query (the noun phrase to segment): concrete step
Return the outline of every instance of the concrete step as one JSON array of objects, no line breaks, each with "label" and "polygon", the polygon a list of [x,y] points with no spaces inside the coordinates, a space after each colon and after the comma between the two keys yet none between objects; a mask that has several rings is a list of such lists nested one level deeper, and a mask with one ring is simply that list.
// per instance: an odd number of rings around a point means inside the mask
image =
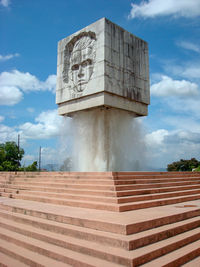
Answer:
[{"label": "concrete step", "polygon": [[102,210],[115,211],[115,212],[119,211],[119,209],[118,204],[112,203],[103,203],[91,201],[92,202],[86,201],[66,199],[55,198],[40,196],[33,196],[29,194],[15,194],[2,192],[1,195],[1,196],[16,199],[20,199],[34,201],[47,203],[51,204],[68,206],[75,207],[93,209]]},{"label": "concrete step", "polygon": [[198,193],[199,194],[194,194],[189,196],[179,197],[163,198],[164,199],[154,200],[149,200],[137,202],[128,203],[124,204],[119,204],[119,212],[129,211],[131,210],[144,209],[154,207],[162,206],[167,205],[176,204],[188,201],[199,200],[200,198],[200,194]]},{"label": "concrete step", "polygon": [[[107,261],[90,255],[86,255],[66,248],[61,247],[57,245],[51,244],[44,241],[20,234],[0,227],[0,237],[2,240],[15,245],[19,248],[16,248],[16,254],[23,248],[32,252],[39,254],[39,256],[44,256],[55,261],[58,261],[56,266],[60,266],[59,262],[70,265],[74,266],[93,267],[97,267],[108,266],[108,262]],[[116,264],[109,260],[109,266],[112,267],[118,267],[123,265],[119,264]],[[47,266],[55,266],[50,264]],[[128,264],[125,266],[129,266]]]},{"label": "concrete step", "polygon": [[183,172],[176,172],[178,171],[172,172],[166,172],[168,171],[162,172],[157,172],[141,171],[136,172],[134,171],[129,171],[131,172],[125,171],[126,172],[121,171],[123,172],[112,172],[112,174],[114,177],[129,176],[161,176],[165,177],[166,176],[195,176],[199,176],[200,174],[199,172],[193,172],[189,171]]},{"label": "concrete step", "polygon": [[[55,183],[47,182],[49,183],[39,182],[17,182],[15,181],[11,184],[18,186],[20,188],[22,186],[36,186],[45,187],[62,188],[68,188],[87,189],[97,189],[97,185],[91,184],[87,184],[71,183],[73,184],[68,183],[62,184],[64,183]],[[113,185],[98,185],[98,190],[110,190],[114,191],[115,190],[115,186]]]},{"label": "concrete step", "polygon": [[[5,256],[2,257],[9,259],[10,258],[14,260],[14,262],[19,262],[19,265],[10,265],[10,266],[11,267],[20,267],[24,266],[39,267],[48,267],[52,266],[65,267],[70,267],[71,265],[50,258],[22,247],[20,247],[7,240],[5,240],[1,239],[0,248],[1,253]],[[9,265],[5,265],[8,266],[9,266]],[[90,265],[85,265],[88,266]]]},{"label": "concrete step", "polygon": [[[46,235],[52,237],[52,233],[61,234],[68,237],[68,243],[69,241],[69,237],[76,239],[86,240],[92,242],[98,243],[114,247],[118,247],[127,250],[131,250],[154,243],[168,238],[176,235],[200,227],[200,217],[196,217],[172,224],[162,226],[130,235],[126,236],[122,235],[104,232],[103,231],[93,230],[85,228],[81,228],[77,226],[73,226],[66,224],[62,224],[54,222],[48,222],[47,220],[36,218],[26,215],[18,214],[16,215],[10,212],[0,210],[0,215],[1,219],[0,223],[1,227],[4,227],[10,230],[25,234],[25,229],[29,232],[31,228],[35,230],[31,232],[41,233],[41,230],[49,231],[52,232]],[[26,235],[31,236],[28,232]],[[33,233],[31,235],[33,238]]]},{"label": "concrete step", "polygon": [[182,265],[182,267],[192,267],[196,266],[196,267],[200,266],[200,256],[198,257],[197,257],[193,259]]},{"label": "concrete step", "polygon": [[193,185],[189,186],[185,186],[173,187],[157,188],[143,189],[132,190],[120,191],[116,192],[116,195],[119,197],[127,196],[140,195],[144,195],[160,193],[164,193],[178,191],[183,191],[195,189],[200,189],[200,185]]},{"label": "concrete step", "polygon": [[200,189],[196,190],[175,191],[172,193],[167,193],[153,194],[137,196],[114,197],[100,196],[102,197],[93,196],[68,194],[56,193],[51,193],[42,191],[20,190],[4,189],[2,192],[0,189],[0,195],[3,196],[11,197],[15,198],[15,194],[20,194],[19,198],[23,195],[42,197],[62,199],[71,200],[79,200],[96,202],[115,203],[121,204],[125,203],[142,201],[160,199],[183,196],[198,194],[200,193]]},{"label": "concrete step", "polygon": [[96,176],[98,177],[102,176],[107,177],[115,177],[116,179],[119,177],[142,177],[140,176],[147,177],[181,177],[185,176],[189,177],[200,176],[200,172],[1,172],[1,176],[10,177],[25,177],[23,176],[30,177],[34,177],[38,176],[42,177],[47,176],[52,176],[73,177],[92,177]]},{"label": "concrete step", "polygon": [[[71,189],[57,188],[49,187],[31,186],[19,186],[21,187],[14,185],[8,185],[7,184],[6,189],[11,189],[22,190],[27,191],[25,190],[38,191],[48,192],[61,193],[77,194],[86,195],[91,195],[104,196],[113,197],[111,196],[115,196],[118,194],[114,191],[100,190],[95,190],[77,189]],[[97,186],[96,189],[98,189]]]},{"label": "concrete step", "polygon": [[133,202],[140,201],[150,200],[161,199],[173,197],[185,196],[187,195],[200,194],[200,189],[196,189],[198,190],[191,190],[179,191],[175,191],[171,193],[163,193],[153,194],[153,193],[149,195],[131,196],[122,197],[118,197],[118,203],[122,204],[123,203]]},{"label": "concrete step", "polygon": [[183,174],[178,172],[178,173],[171,174],[170,171],[169,173],[163,174],[155,174],[153,175],[149,174],[144,175],[146,174],[141,175],[139,174],[135,175],[134,173],[130,174],[121,174],[121,173],[115,176],[116,175],[113,175],[113,179],[116,180],[136,179],[167,179],[184,178],[188,178],[186,179],[194,178],[198,178],[200,177],[200,173],[192,173]]},{"label": "concrete step", "polygon": [[129,185],[119,185],[115,187],[116,189],[116,191],[130,190],[139,189],[156,188],[171,187],[194,185],[199,185],[200,183],[200,181],[189,181],[187,182],[172,182],[149,184],[145,184]]},{"label": "concrete step", "polygon": [[15,194],[11,193],[1,192],[1,196],[8,197],[16,199],[21,199],[40,202],[49,203],[58,205],[62,205],[75,207],[92,209],[103,210],[118,212],[122,212],[127,211],[147,208],[168,205],[175,204],[183,202],[196,200],[200,199],[200,195],[199,193],[190,195],[189,196],[185,196],[166,198],[161,198],[158,200],[144,200],[122,204],[110,203],[96,202],[94,201],[84,200],[66,199],[49,197],[33,195],[27,193],[19,194]]},{"label": "concrete step", "polygon": [[31,266],[26,264],[25,264],[19,261],[14,259],[15,258],[12,258],[7,255],[0,252],[0,266],[3,267],[24,267]]},{"label": "concrete step", "polygon": [[[112,191],[92,190],[72,189],[54,188],[35,186],[20,186],[20,190],[23,191],[27,190],[30,191],[34,191],[51,192],[55,193],[72,194],[94,196],[99,196],[116,197],[114,196],[122,197],[127,196],[142,195],[165,193],[170,192],[196,189],[200,189],[200,185],[188,185],[190,186],[169,187],[164,188],[160,188],[140,189],[134,190],[116,191],[118,192]],[[11,190],[15,190],[18,191],[19,187],[15,185],[8,185],[4,188],[0,188],[0,192],[8,192],[12,193],[13,191]]]},{"label": "concrete step", "polygon": [[[131,239],[131,235],[126,236],[119,234],[102,231],[97,230],[65,223],[57,222],[37,217],[35,217],[18,213],[11,212],[0,209],[0,219],[5,218],[3,219],[9,220],[13,223],[18,223],[32,226],[36,229],[40,229],[50,231],[54,233],[81,239],[86,240],[97,243],[102,243],[102,244],[129,250],[130,245],[129,244]],[[191,223],[195,223],[195,219],[193,222],[191,218]],[[197,220],[196,218],[196,223],[198,224]]]},{"label": "concrete step", "polygon": [[0,208],[5,211],[14,212],[15,215],[22,214],[31,216],[35,218],[46,219],[50,222],[55,221],[53,222],[61,223],[103,231],[113,233],[125,235],[129,235],[169,224],[178,222],[200,216],[199,201],[192,201],[193,205],[189,202],[184,203],[174,206],[174,205],[145,209],[141,211],[139,210],[122,213],[118,213],[112,212],[77,208],[73,207],[61,206],[51,204],[41,203],[39,206],[37,202],[16,199],[0,198]]},{"label": "concrete step", "polygon": [[42,191],[38,191],[22,190],[5,189],[4,191],[0,191],[0,195],[4,196],[4,193],[6,193],[10,194],[10,197],[15,197],[15,194],[24,195],[34,196],[49,197],[61,199],[76,200],[90,201],[99,202],[103,202],[108,203],[106,202],[113,203],[118,203],[117,199],[118,198],[114,197],[100,196],[102,197],[96,196],[78,195],[58,193],[54,193]]},{"label": "concrete step", "polygon": [[192,243],[185,246],[157,259],[151,261],[145,264],[139,266],[146,267],[153,267],[151,266],[157,267],[161,267],[159,266],[166,267],[177,267],[181,266],[188,267],[194,267],[194,266],[198,267],[200,262],[200,258],[195,259],[195,258],[200,256],[200,240],[197,241]]},{"label": "concrete step", "polygon": [[48,187],[58,188],[73,189],[77,189],[96,190],[98,187],[98,191],[102,190],[111,191],[115,191],[134,190],[138,189],[157,188],[170,187],[183,186],[196,185],[200,185],[200,180],[198,181],[190,181],[184,182],[186,181],[180,182],[171,182],[147,184],[142,184],[122,185],[98,185],[98,186],[91,183],[92,184],[82,184],[76,183],[69,184],[71,183],[66,184],[60,183],[52,183],[32,182],[13,182],[12,185],[16,185],[19,189],[23,186],[29,187],[30,186]]},{"label": "concrete step", "polygon": [[72,262],[68,260],[70,255],[71,258],[71,254],[78,253],[77,257],[72,257],[80,264],[86,256],[92,259],[87,259],[87,263],[95,263],[95,266],[106,266],[106,261],[108,261],[110,266],[114,266],[112,263],[127,266],[135,266],[140,265],[162,256],[179,248],[192,243],[200,239],[200,234],[199,229],[194,229],[192,230],[153,244],[130,251],[126,251],[118,248],[106,247],[100,244],[94,246],[91,242],[78,240],[58,234],[48,233],[42,229],[40,232],[27,231],[28,226],[21,229],[20,233],[13,232],[11,229],[8,230],[0,226],[0,238],[18,245],[40,254],[68,264]]},{"label": "concrete step", "polygon": [[[164,177],[158,178],[153,178],[147,177],[149,178],[141,177],[137,177],[122,179],[115,179],[111,177],[108,178],[110,179],[105,179],[105,177],[97,178],[96,176],[94,177],[88,177],[90,178],[84,177],[79,178],[63,177],[39,177],[29,178],[25,177],[21,178],[16,178],[12,180],[18,183],[29,182],[35,182],[46,183],[50,182],[55,183],[65,183],[92,184],[109,184],[113,185],[134,184],[141,184],[169,182],[194,181],[200,181],[200,177],[187,177],[167,178],[162,178]],[[2,180],[2,182],[9,181],[7,180]]]}]

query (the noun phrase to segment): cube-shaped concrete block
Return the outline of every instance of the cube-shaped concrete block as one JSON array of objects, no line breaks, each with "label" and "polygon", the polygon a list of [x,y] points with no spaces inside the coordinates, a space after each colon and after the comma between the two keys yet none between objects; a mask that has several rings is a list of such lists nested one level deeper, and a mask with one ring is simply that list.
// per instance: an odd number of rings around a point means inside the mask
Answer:
[{"label": "cube-shaped concrete block", "polygon": [[150,101],[149,82],[148,49],[147,43],[108,20],[103,18],[66,38],[58,42],[57,82],[56,95],[56,100],[60,115],[69,115],[80,110],[89,109],[103,106],[108,107],[126,110],[134,113],[139,116],[143,116],[147,115],[148,105]]}]

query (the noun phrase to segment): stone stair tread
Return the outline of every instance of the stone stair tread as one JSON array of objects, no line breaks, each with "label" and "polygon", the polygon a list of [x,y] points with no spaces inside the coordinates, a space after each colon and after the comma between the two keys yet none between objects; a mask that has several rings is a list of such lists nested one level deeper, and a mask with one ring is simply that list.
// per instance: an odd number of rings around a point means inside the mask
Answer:
[{"label": "stone stair tread", "polygon": [[[192,243],[178,249],[165,255],[140,266],[143,267],[158,267],[162,266],[164,267],[165,265],[168,266],[168,263],[170,267],[181,266],[187,267],[200,266],[200,265],[193,265],[192,261],[187,263],[183,265],[178,263],[177,265],[174,263],[173,262],[198,249],[199,249],[199,252],[196,253],[200,255],[200,240],[199,240]],[[199,257],[195,260],[194,258],[194,263],[200,263],[200,257]],[[186,257],[185,262],[187,262],[188,258],[189,257]]]},{"label": "stone stair tread", "polygon": [[[123,235],[115,233],[111,233],[82,227],[74,225],[60,223],[39,218],[35,218],[32,216],[20,214],[14,214],[8,211],[0,210],[0,215],[1,219],[3,218],[9,222],[9,220],[13,221],[16,223],[31,225],[36,229],[42,229],[50,231],[50,230],[55,233],[66,234],[64,235],[70,236],[77,235],[74,232],[78,233],[78,237],[81,238],[79,233],[82,233],[82,239],[85,240],[86,235],[89,241],[93,241],[98,243],[99,238],[100,242],[116,246],[128,248],[128,242],[138,242],[139,239],[143,239],[149,236],[152,240],[152,235],[161,235],[165,231],[172,231],[176,228],[181,227],[185,229],[182,231],[187,231],[187,225],[193,223],[198,223],[200,226],[200,216],[192,218],[182,221],[154,228],[136,233],[128,235]],[[69,234],[70,229],[74,234]],[[117,240],[120,242],[116,245]],[[56,230],[52,230],[52,228],[56,228]],[[126,241],[126,245],[124,244]],[[43,227],[40,226],[43,225]],[[84,232],[84,238],[83,236]]]},{"label": "stone stair tread", "polygon": [[[98,242],[96,238],[101,237],[101,241],[106,244],[106,240],[109,238],[115,242],[115,240],[129,241],[132,237],[132,235],[123,235],[115,233],[101,231],[79,226],[73,225],[72,224],[60,223],[55,221],[51,221],[49,220],[31,216],[18,213],[13,214],[13,212],[5,211],[0,209],[0,218],[4,217],[5,219],[6,215],[10,216],[10,218],[6,218],[8,220],[12,220],[16,222],[20,221],[21,224],[25,224],[34,226],[37,230],[37,228],[52,231],[56,233],[58,233],[69,236],[73,236],[69,232],[69,231],[78,232],[79,239],[80,237],[81,239],[80,233],[83,235],[88,237],[91,236],[91,240],[95,242]],[[56,230],[52,230],[53,227]]]},{"label": "stone stair tread", "polygon": [[69,206],[74,207],[85,208],[94,210],[106,210],[114,212],[123,212],[131,210],[144,209],[157,206],[163,206],[173,204],[177,204],[183,202],[189,201],[193,201],[199,199],[200,199],[200,194],[195,194],[183,196],[167,198],[164,198],[148,200],[139,201],[124,203],[120,204],[116,203],[98,202],[86,200],[79,200],[67,198],[66,199],[41,196],[26,194],[18,194],[8,193],[2,192],[1,195],[5,197],[17,199],[24,199],[29,201],[42,202],[56,205]]},{"label": "stone stair tread", "polygon": [[[101,236],[101,241],[105,238],[106,239],[110,238],[115,240],[126,241],[128,247],[128,242],[132,241],[133,242],[138,243],[139,239],[143,239],[148,238],[152,240],[152,235],[161,235],[162,232],[168,230],[168,231],[175,228],[188,225],[189,223],[198,222],[200,226],[200,217],[189,219],[187,221],[179,222],[172,225],[168,225],[162,226],[158,228],[155,228],[134,234],[126,236],[121,235],[117,234],[108,233],[96,230],[92,230],[85,228],[81,229],[83,231],[88,234],[93,234],[93,236]],[[78,246],[82,245],[83,247],[87,245],[88,248],[89,246],[92,250],[94,246],[93,242],[98,243],[96,239],[92,240],[88,240],[82,239],[78,236],[78,237],[61,233],[57,232],[53,232],[52,230],[44,229],[36,227],[34,225],[34,220],[32,219],[31,221],[33,224],[27,224],[20,222],[12,221],[9,219],[1,217],[0,225],[9,225],[12,227],[18,227],[22,232],[26,231],[33,232],[37,234],[39,230],[39,233],[47,236],[51,236],[51,238],[58,239],[69,242],[73,243]],[[80,231],[80,227],[74,227],[68,225],[64,225],[66,229],[78,229]],[[44,224],[44,220],[35,220],[37,223],[42,221]],[[59,224],[51,223],[51,226],[55,225],[60,226]],[[104,245],[97,245],[101,248],[104,249]],[[189,232],[192,229],[188,229]],[[188,231],[186,229],[184,232]],[[110,243],[109,246],[112,246]],[[62,229],[64,228],[62,225]]]},{"label": "stone stair tread", "polygon": [[[0,251],[3,251],[4,257],[10,255],[15,262],[15,256],[18,260],[16,261],[20,263],[19,265],[10,265],[10,267],[17,267],[28,266],[47,267],[54,266],[63,267],[67,267],[72,266],[67,264],[66,264],[37,253],[37,252],[30,251],[30,250],[16,245],[11,242],[1,239],[0,246]],[[23,262],[27,262],[27,265]]]},{"label": "stone stair tread", "polygon": [[182,196],[167,198],[163,198],[150,200],[146,200],[134,202],[119,204],[121,207],[131,205],[138,205],[144,203],[155,203],[165,201],[171,200],[182,199],[184,200],[185,198],[189,198],[193,196],[199,196],[200,199],[200,195],[199,193],[195,193],[197,194],[193,194],[188,196]]},{"label": "stone stair tread", "polygon": [[[156,251],[160,251],[161,255],[165,255],[168,251],[165,251],[165,247],[172,247],[178,242],[182,242],[184,239],[189,238],[191,239],[192,236],[197,235],[197,238],[200,239],[199,229],[195,229],[178,235],[156,243],[143,247],[137,249],[132,251],[126,251],[119,248],[115,248],[101,245],[99,244],[95,246],[91,242],[79,240],[69,237],[63,237],[62,235],[51,233],[50,238],[48,233],[46,234],[47,240],[34,239],[34,234],[32,230],[33,237],[25,235],[27,228],[29,229],[31,227],[24,227],[24,234],[13,232],[12,230],[8,230],[0,226],[0,237],[4,239],[3,236],[8,237],[10,241],[15,243],[14,239],[22,241],[23,243],[27,243],[40,248],[39,250],[44,249],[50,251],[47,256],[52,254],[52,251],[62,255],[68,255],[72,256],[71,254],[76,253],[80,254],[79,259],[84,259],[85,253],[90,257],[89,255],[95,255],[95,264],[100,259],[104,259],[118,264],[122,264],[128,266],[132,260],[137,262],[141,258],[146,258],[153,257],[157,257]],[[60,243],[67,241],[69,248],[59,246]],[[49,241],[55,239],[59,244],[55,244],[49,243]],[[43,236],[46,231],[42,230],[43,231],[39,231]],[[73,254],[73,259],[77,259],[78,255],[74,255]],[[74,251],[74,248],[78,249],[78,251]],[[178,243],[177,247],[181,247]],[[21,228],[22,232],[23,232],[23,227]],[[171,250],[177,249],[175,247]],[[96,266],[101,266],[97,264]]]},{"label": "stone stair tread", "polygon": [[[39,191],[33,191],[33,193],[30,190],[19,192],[18,193],[14,192],[1,192],[1,196],[6,196],[14,198],[24,198],[37,201],[49,202],[62,205],[72,205],[77,204],[81,202],[81,207],[88,204],[89,206],[91,202],[92,207],[100,208],[113,207],[117,207],[118,204],[121,207],[138,207],[143,204],[150,203],[160,204],[163,200],[165,202],[172,200],[178,200],[185,201],[185,197],[186,198],[194,197],[199,195],[200,191],[196,190],[188,190],[185,194],[185,191],[178,191],[179,196],[174,196],[175,193],[168,193],[156,194],[152,194],[149,196],[141,196],[119,197],[110,197],[104,196],[98,197],[94,196],[65,194],[66,195],[61,195],[54,193],[50,193]],[[125,199],[130,201],[124,201]]]},{"label": "stone stair tread", "polygon": [[[52,260],[53,258],[56,264],[55,266],[59,266],[60,266],[60,262],[63,263],[76,266],[89,266],[99,267],[106,266],[108,263],[107,261],[90,255],[86,255],[82,253],[65,248],[52,244],[36,239],[8,230],[4,228],[0,227],[0,235],[1,239],[8,241],[9,244],[15,243],[18,247],[18,250],[25,247],[29,250],[36,252],[39,256],[44,256],[48,259]],[[121,266],[120,264],[109,262],[109,266],[110,267],[117,267]],[[54,266],[49,264],[48,266]],[[8,246],[10,249],[10,245]],[[59,257],[59,262],[58,260]],[[67,265],[62,265],[65,266]]]},{"label": "stone stair tread", "polygon": [[[116,204],[118,203],[109,203],[107,204],[102,202],[102,205],[109,206],[114,206],[118,205],[121,207],[125,206],[138,205],[144,203],[156,203],[158,202],[171,200],[182,199],[188,198],[194,196],[198,196],[198,194],[200,199],[200,194],[198,193],[194,193],[190,195],[173,197],[165,198],[154,199],[137,201],[126,203]],[[67,198],[63,199],[55,197],[45,196],[33,196],[36,202],[36,199],[46,200],[50,199],[51,200],[60,201],[60,202],[62,201],[66,203],[68,202]],[[100,202],[91,201],[87,200],[82,201],[74,199],[72,201],[69,197],[70,202],[73,203],[83,203],[100,205]],[[24,191],[23,194],[13,194],[13,198],[15,196],[18,198],[20,198],[20,196],[25,196],[29,198],[31,198],[29,192]],[[7,194],[6,192],[5,195]],[[10,194],[9,192],[8,194]]]},{"label": "stone stair tread", "polygon": [[[152,200],[156,200],[164,198],[168,198],[175,197],[174,194],[179,195],[177,197],[193,195],[194,194],[198,194],[200,193],[200,189],[195,189],[180,191],[169,192],[159,193],[154,193],[146,195],[140,195],[126,196],[118,197],[112,196],[112,197],[105,195],[106,196],[87,195],[67,193],[57,193],[35,190],[34,191],[28,190],[19,190],[13,189],[18,192],[16,192],[9,190],[0,191],[0,192],[17,194],[22,195],[31,195],[36,196],[34,195],[45,197],[55,198],[67,200],[67,199],[80,200],[90,201],[115,203],[124,204],[135,202],[135,203],[141,200],[144,201]],[[143,200],[142,198],[147,198]]]},{"label": "stone stair tread", "polygon": [[[72,188],[74,189],[69,189],[61,187],[59,188],[46,187],[45,186],[45,191],[49,189],[49,190],[53,191],[60,190],[62,192],[67,192],[71,191],[85,193],[83,192],[89,193],[93,193],[93,192],[96,193],[94,192],[100,193],[104,192],[105,193],[115,194],[115,192],[113,191],[107,190],[101,191],[103,190],[92,190],[91,192],[91,188],[90,190],[84,189],[78,189]],[[39,186],[30,186],[32,187],[26,186],[20,186],[20,189],[19,187],[15,185],[11,185],[11,186],[5,188],[17,189],[22,190],[31,190],[35,189],[36,190],[40,189],[41,191],[42,188]],[[43,189],[42,192],[43,191],[44,191]],[[30,188],[32,189],[29,189]]]},{"label": "stone stair tread", "polygon": [[61,202],[59,203],[63,202],[64,205],[68,203],[68,204],[73,203],[79,203],[83,204],[83,203],[87,204],[91,204],[95,206],[95,205],[100,206],[115,207],[119,204],[115,203],[111,203],[105,202],[107,203],[102,202],[98,202],[86,200],[82,201],[84,200],[68,199],[64,199],[52,197],[40,196],[30,196],[30,194],[26,193],[20,194],[12,194],[13,198],[20,198],[20,196],[24,196],[31,199],[32,198],[34,198],[34,201],[44,200],[48,203],[48,199],[50,201],[56,200],[55,201]]},{"label": "stone stair tread", "polygon": [[80,195],[82,194],[76,195],[78,194],[74,194],[64,193],[66,194],[61,193],[57,193],[41,191],[33,191],[29,190],[23,191],[24,190],[20,191],[19,189],[19,194],[38,195],[38,196],[43,195],[45,197],[51,197],[67,199],[70,198],[68,199],[82,198],[83,200],[88,198],[92,198],[91,199],[87,201],[109,202],[110,201],[114,203],[118,203],[116,201],[116,197],[102,196]]},{"label": "stone stair tread", "polygon": [[156,193],[152,193],[148,195],[138,195],[128,196],[118,197],[118,199],[125,199],[134,198],[132,199],[136,198],[140,197],[140,198],[151,195],[152,196],[163,196],[176,194],[180,194],[180,195],[185,193],[185,191],[187,195],[187,191],[189,193],[193,193],[195,190],[196,194],[199,194],[200,193],[200,189],[190,189],[188,190],[176,191],[170,192]]},{"label": "stone stair tread", "polygon": [[[171,178],[165,177],[156,178],[148,177],[149,178],[143,177],[132,177],[124,179],[122,178],[115,179],[114,177],[94,177],[88,177],[90,178],[84,177],[81,178],[77,177],[57,177],[53,176],[55,177],[39,177],[29,178],[25,177],[19,178],[15,177],[14,181],[19,182],[48,182],[50,181],[63,183],[67,182],[72,183],[79,181],[78,182],[94,183],[98,182],[103,183],[103,182],[110,183],[114,182],[121,183],[119,182],[131,183],[136,181],[137,182],[143,182],[141,183],[148,182],[146,183],[153,182],[163,182],[168,181],[166,182],[172,181],[176,182],[182,181],[186,181],[190,180],[191,181],[195,180],[199,181],[200,177],[169,177]],[[10,181],[7,179],[0,179],[0,181]]]},{"label": "stone stair tread", "polygon": [[[26,267],[30,265],[28,265],[23,263],[15,259],[10,257],[7,255],[0,252],[0,266],[13,267]],[[1,243],[0,245],[1,246]],[[1,251],[1,248],[0,249]]]},{"label": "stone stair tread", "polygon": [[95,229],[113,232],[115,229],[117,233],[125,233],[126,235],[126,230],[132,229],[131,231],[145,222],[146,225],[150,227],[151,224],[157,221],[162,221],[166,218],[168,223],[170,222],[170,218],[183,218],[181,217],[187,218],[187,214],[196,214],[198,214],[194,216],[199,216],[200,212],[200,201],[192,201],[192,206],[190,201],[175,205],[160,206],[155,208],[151,208],[140,210],[136,210],[123,213],[118,213],[114,212],[77,208],[78,207],[61,206],[41,202],[39,206],[37,202],[18,199],[14,199],[2,197],[0,199],[0,207],[12,210],[16,212],[22,212],[26,211],[27,214],[34,214],[34,216],[39,217],[47,218],[50,220],[55,220],[61,222],[82,226],[90,228],[93,228],[93,224],[96,224]]},{"label": "stone stair tread", "polygon": [[[60,191],[64,193],[64,192],[68,192],[70,191],[84,193],[84,192],[93,194],[97,193],[102,194],[103,192],[106,193],[115,194],[115,191],[107,190],[101,191],[103,190],[91,189],[85,189],[77,188],[79,189],[73,188],[74,189],[59,187],[55,188],[53,188],[53,191]],[[117,194],[130,193],[132,196],[132,192],[142,192],[154,190],[158,190],[162,191],[166,190],[170,190],[174,189],[178,191],[179,189],[179,188],[172,186],[168,186],[166,187],[153,187],[145,189],[146,188],[133,189],[129,189],[121,190],[116,192]],[[6,189],[7,188],[10,188],[24,190],[41,190],[41,187],[39,186],[31,186],[25,185],[18,187],[20,186],[14,185],[7,185]],[[188,185],[188,187],[199,188],[200,188],[200,183],[198,186],[198,184],[196,185]],[[45,187],[43,191],[48,191],[48,190],[52,191],[52,187]],[[187,186],[184,186],[184,188],[186,187],[187,189]],[[180,189],[182,188],[180,185]],[[184,190],[186,190],[185,188]]]},{"label": "stone stair tread", "polygon": [[135,184],[129,185],[131,184],[127,185],[115,185],[116,189],[116,190],[122,188],[127,188],[131,187],[136,189],[149,188],[155,188],[170,187],[179,186],[194,185],[198,185],[200,184],[200,180],[196,181],[191,181],[175,182],[171,182],[169,181],[164,183],[160,183],[144,184]]},{"label": "stone stair tread", "polygon": [[[115,184],[116,188],[121,187],[136,186],[153,185],[157,185],[170,184],[177,185],[181,183],[182,184],[195,183],[199,184],[200,182],[200,178],[196,180],[182,181],[174,181],[176,182],[171,181],[168,179],[165,180],[167,181],[163,181],[161,180],[160,182],[156,181],[152,183],[134,183],[134,179],[132,184]],[[54,183],[52,180],[47,181],[43,181],[39,179],[38,180],[38,181],[33,180],[29,181],[19,181],[15,180],[11,183],[17,185],[29,184],[27,185],[40,185],[44,186],[49,185],[57,186],[57,185],[62,187],[64,185],[74,185],[74,182],[67,181],[64,183],[55,181]],[[78,178],[75,184],[77,185],[88,186],[92,186],[97,184],[93,183],[93,180],[88,180],[88,183],[79,183],[79,179]],[[109,186],[114,186],[114,181],[112,184],[104,185],[99,184],[98,186],[100,187]],[[141,181],[140,179],[139,181]]]},{"label": "stone stair tread", "polygon": [[182,267],[193,267],[191,266],[195,267],[193,266],[199,267],[200,265],[200,256],[196,258],[195,258],[192,260],[182,265]]},{"label": "stone stair tread", "polygon": [[98,180],[94,179],[89,180],[79,179],[73,179],[75,180],[69,179],[64,180],[56,179],[58,180],[52,179],[45,180],[43,179],[36,178],[32,179],[25,179],[23,180],[15,179],[15,184],[22,183],[36,183],[41,184],[39,183],[46,184],[63,184],[61,185],[70,184],[91,184],[91,181],[92,180],[92,185],[93,184],[97,184],[95,185],[101,184],[110,185],[114,185],[114,181],[112,180]]},{"label": "stone stair tread", "polygon": [[[188,186],[183,186],[183,187],[181,186],[177,188],[177,187],[170,186],[168,187],[161,188],[159,187],[143,189],[132,190],[118,191],[118,193],[128,192],[133,193],[131,194],[137,193],[137,196],[138,194],[139,196],[141,191],[141,195],[145,195],[145,192],[148,192],[153,190],[157,190],[162,192],[166,190],[175,190],[178,192],[178,191],[187,190],[191,190],[196,189],[196,190],[200,189],[200,185],[190,185]],[[167,194],[168,192],[168,191],[166,192]],[[169,191],[170,192],[172,191]]]},{"label": "stone stair tread", "polygon": [[[153,193],[147,195],[157,196],[163,196],[173,194],[182,194],[186,192],[191,193],[195,191],[197,194],[200,193],[200,188],[198,189],[195,188],[195,189],[182,190],[178,191],[169,192],[157,193]],[[40,193],[44,194],[48,194],[48,192],[44,191],[39,191],[41,190],[36,191],[26,190],[21,190],[21,193],[26,193],[31,194],[33,191],[35,195]],[[147,196],[146,194],[142,194],[144,195],[140,195],[124,196],[119,196],[118,199],[125,199],[142,197]],[[55,193],[51,192],[52,195],[60,195],[61,197],[70,196],[76,196],[78,195],[74,195],[69,193],[62,194],[64,193]],[[107,199],[113,199],[113,197],[110,197],[106,196]],[[94,196],[93,196],[94,199],[100,197]],[[85,195],[80,195],[83,196],[85,197]],[[20,190],[19,188],[19,192],[20,194]],[[1,187],[0,190],[1,192]],[[102,199],[102,196],[101,197]]]}]

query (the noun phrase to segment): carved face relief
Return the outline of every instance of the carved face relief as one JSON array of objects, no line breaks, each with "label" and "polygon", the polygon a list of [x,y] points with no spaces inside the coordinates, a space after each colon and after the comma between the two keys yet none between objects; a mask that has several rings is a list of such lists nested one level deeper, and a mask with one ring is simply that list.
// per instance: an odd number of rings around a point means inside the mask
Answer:
[{"label": "carved face relief", "polygon": [[95,47],[96,38],[94,33],[90,32],[86,33],[86,32],[74,37],[66,46],[65,51],[64,61],[63,80],[67,85],[70,91],[71,96],[75,97],[80,96],[83,91],[87,88],[87,85],[93,73],[94,67],[95,58],[96,54]]},{"label": "carved face relief", "polygon": [[69,77],[73,84],[74,89],[78,92],[81,92],[86,88],[87,84],[88,83],[93,72],[94,62],[93,64],[93,59],[91,55],[92,49],[88,48],[86,48],[82,50],[73,50],[70,60],[70,64]]}]

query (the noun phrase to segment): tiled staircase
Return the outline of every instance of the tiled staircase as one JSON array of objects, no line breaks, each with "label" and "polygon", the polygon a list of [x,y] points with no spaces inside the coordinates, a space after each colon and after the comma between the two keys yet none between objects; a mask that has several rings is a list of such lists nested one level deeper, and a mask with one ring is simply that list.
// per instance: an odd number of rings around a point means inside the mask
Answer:
[{"label": "tiled staircase", "polygon": [[11,266],[15,267],[26,266],[99,266],[103,267],[126,266],[147,266],[151,267],[172,266],[200,266],[200,173],[182,172],[159,173],[155,172],[139,172],[69,173],[48,172],[34,173],[8,173],[0,172],[0,266]]}]

